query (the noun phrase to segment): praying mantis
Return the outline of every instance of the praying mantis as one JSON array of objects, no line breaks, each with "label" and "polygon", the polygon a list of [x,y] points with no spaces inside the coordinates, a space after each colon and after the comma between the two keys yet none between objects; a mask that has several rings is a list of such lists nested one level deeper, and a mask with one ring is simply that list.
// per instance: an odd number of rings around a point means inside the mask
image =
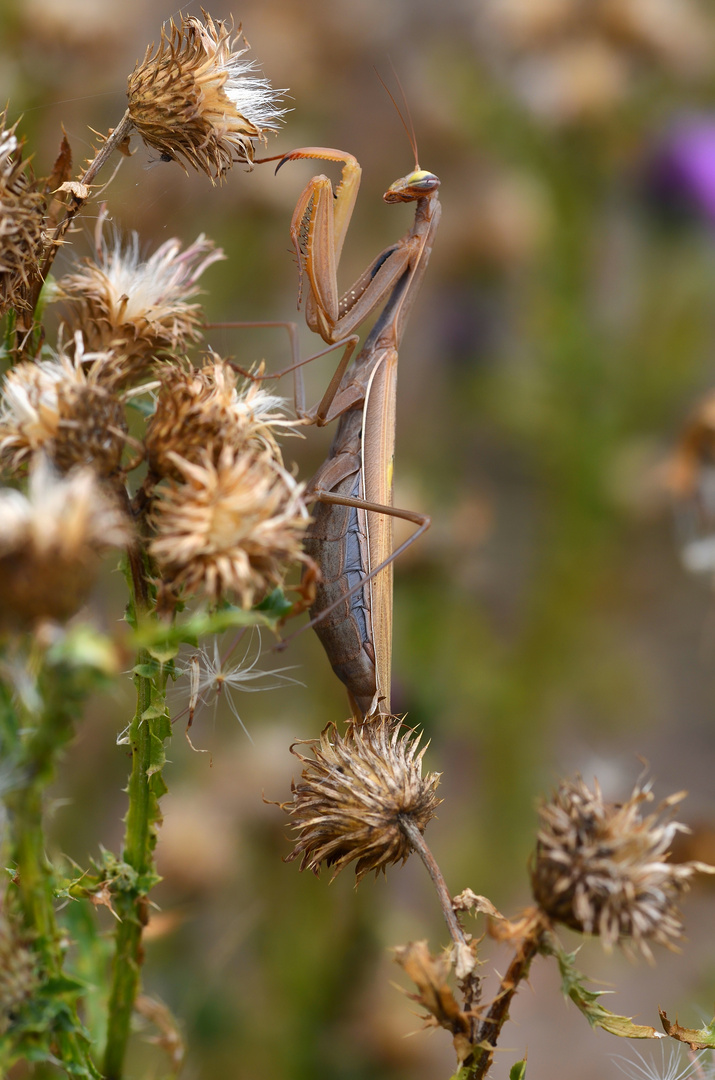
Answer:
[{"label": "praying mantis", "polygon": [[[314,176],[301,194],[292,218],[291,233],[302,278],[307,278],[306,323],[330,345],[346,344],[335,374],[317,407],[305,412],[301,381],[296,379],[296,409],[306,422],[322,425],[339,420],[329,455],[309,484],[305,499],[316,503],[304,548],[320,568],[322,582],[318,585],[309,625],[314,626],[336,674],[345,684],[356,721],[391,713],[390,696],[392,637],[392,561],[430,525],[429,517],[392,506],[396,384],[399,346],[430,255],[441,213],[438,176],[420,169],[415,151],[415,170],[394,182],[383,197],[386,202],[416,202],[413,224],[404,236],[381,252],[342,297],[337,287],[337,268],[360,184],[361,170],[354,156],[334,149],[308,146],[285,155],[279,165],[304,158],[339,162],[343,170],[336,190],[325,175]],[[358,340],[355,331],[382,302],[384,307],[353,364],[348,366]],[[413,522],[419,528],[393,552],[392,523],[395,516]]]}]

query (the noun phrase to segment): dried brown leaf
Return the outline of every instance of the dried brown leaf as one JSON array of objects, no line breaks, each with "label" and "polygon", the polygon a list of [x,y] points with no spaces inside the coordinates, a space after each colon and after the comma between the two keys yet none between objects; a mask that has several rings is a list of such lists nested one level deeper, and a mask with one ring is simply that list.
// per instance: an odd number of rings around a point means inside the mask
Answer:
[{"label": "dried brown leaf", "polygon": [[111,898],[111,890],[108,882],[104,881],[99,888],[94,891],[87,894],[88,899],[95,907],[106,906],[117,921],[122,921],[112,905]]},{"label": "dried brown leaf", "polygon": [[667,1035],[688,1045],[692,1051],[715,1048],[715,1020],[701,1029],[684,1028],[678,1023],[677,1016],[675,1022],[670,1022],[664,1010],[658,1009],[663,1028]]},{"label": "dried brown leaf", "polygon": [[59,188],[65,183],[69,181],[72,174],[72,154],[70,145],[66,135],[63,130],[63,136],[58,154],[47,182],[48,191],[53,191]]},{"label": "dried brown leaf", "polygon": [[454,962],[455,976],[460,983],[473,974],[478,964],[477,951],[477,943],[463,943],[459,942],[454,945]]},{"label": "dried brown leaf", "polygon": [[480,913],[485,914],[493,918],[500,919],[505,918],[487,897],[475,894],[469,887],[453,898],[452,905],[455,911],[463,911],[474,910],[475,914]]},{"label": "dried brown leaf", "polygon": [[159,1035],[151,1037],[149,1041],[162,1048],[168,1054],[174,1074],[178,1074],[184,1061],[185,1053],[184,1042],[175,1019],[166,1005],[146,995],[138,995],[135,1004],[135,1008],[138,1013],[153,1024],[159,1031]]},{"label": "dried brown leaf", "polygon": [[430,954],[426,941],[419,941],[394,949],[395,960],[404,970],[417,987],[418,993],[410,996],[429,1012],[437,1024],[455,1034],[466,1035],[469,1031],[469,1018],[459,1007],[451,989],[447,983],[446,978],[451,968],[451,961],[447,956],[435,957]]},{"label": "dried brown leaf", "polygon": [[91,191],[91,187],[76,181],[67,181],[58,186],[57,191],[70,193],[75,197],[81,200],[86,200],[89,196]]}]

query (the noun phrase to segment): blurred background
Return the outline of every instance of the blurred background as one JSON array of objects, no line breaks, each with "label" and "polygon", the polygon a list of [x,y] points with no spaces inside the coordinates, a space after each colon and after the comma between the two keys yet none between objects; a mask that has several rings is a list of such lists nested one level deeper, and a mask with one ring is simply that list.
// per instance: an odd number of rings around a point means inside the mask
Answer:
[{"label": "blurred background", "polygon": [[[339,276],[344,287],[410,224],[411,208],[383,204],[382,191],[413,166],[409,142],[373,68],[393,85],[392,65],[405,86],[423,165],[441,176],[444,214],[425,282],[402,347],[399,382],[395,503],[432,515],[433,528],[396,566],[393,705],[431,739],[425,766],[442,773],[443,806],[426,834],[454,894],[469,886],[512,915],[529,902],[527,863],[534,838],[536,800],[576,770],[614,798],[625,797],[647,762],[659,797],[684,788],[690,793],[679,814],[694,830],[686,857],[711,858],[715,842],[715,616],[706,528],[693,501],[673,507],[673,453],[700,400],[715,383],[715,12],[707,0],[360,0],[245,0],[240,9],[213,3],[211,16],[239,20],[267,78],[290,93],[288,122],[267,152],[324,144],[351,151],[363,165],[363,181]],[[178,1015],[189,1047],[186,1080],[431,1080],[454,1071],[446,1033],[424,1034],[389,949],[426,936],[435,952],[448,941],[428,879],[416,860],[354,890],[350,870],[330,885],[281,862],[290,849],[285,816],[262,799],[285,800],[299,767],[288,746],[347,716],[345,697],[312,633],[306,633],[278,658],[266,653],[258,666],[292,665],[297,684],[232,698],[252,742],[224,702],[210,702],[196,714],[193,754],[176,722],[158,858],[162,881],[147,944],[145,988]],[[296,311],[297,276],[287,237],[292,208],[315,163],[232,170],[221,188],[162,161],[137,140],[104,197],[119,230],[137,230],[147,253],[173,235],[186,244],[205,231],[229,256],[203,278],[208,318],[300,320],[303,356],[318,348]],[[126,77],[174,11],[150,0],[4,0],[0,5],[0,95],[34,152],[36,172],[49,172],[64,125],[79,169],[96,131],[116,125],[125,108]],[[103,846],[119,849],[128,761],[114,740],[134,711],[128,677],[114,699],[96,698],[57,780],[52,810],[54,847],[82,865]],[[657,1026],[657,1006],[689,1025],[711,1017],[715,988],[714,894],[701,886],[684,903],[688,939],[680,955],[660,954],[655,969],[604,956],[596,942],[582,947],[579,966],[613,991],[608,1008]],[[614,1054],[634,1055],[628,1045],[588,1026],[561,998],[555,971],[542,959],[516,1001],[492,1075],[501,1080],[528,1048],[530,1080],[621,1076]],[[289,363],[286,335],[276,330],[210,332],[211,346],[247,365],[264,357],[275,370]],[[325,455],[331,432],[313,432],[284,446],[307,480]],[[107,629],[122,616],[122,581],[108,570],[96,606]],[[160,1049],[135,1040],[130,1075],[142,1079],[166,1074]],[[316,400],[330,375],[330,357],[308,373],[309,400]],[[92,210],[72,238],[72,254],[90,254]],[[505,968],[509,957],[487,943],[485,974]],[[699,482],[708,470],[689,457],[680,489]],[[188,705],[185,681],[170,694],[176,714]],[[682,565],[692,551],[702,552],[700,576]]]}]

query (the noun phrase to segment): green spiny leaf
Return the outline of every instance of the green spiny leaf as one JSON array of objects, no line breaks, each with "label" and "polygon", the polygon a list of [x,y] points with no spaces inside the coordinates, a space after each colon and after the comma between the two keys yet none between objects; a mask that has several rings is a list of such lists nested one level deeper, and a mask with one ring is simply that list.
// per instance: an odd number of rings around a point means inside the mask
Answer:
[{"label": "green spiny leaf", "polygon": [[0,1038],[0,1064],[6,1067],[19,1060],[37,1063],[59,1061],[67,1075],[88,1080],[100,1080],[101,1076],[89,1056],[89,1035],[76,1014],[76,1000],[87,994],[89,988],[83,980],[64,976],[54,975],[47,979],[16,1009],[10,1025]]},{"label": "green spiny leaf", "polygon": [[159,660],[163,656],[170,658],[176,655],[179,645],[187,643],[195,646],[201,638],[223,632],[234,627],[241,627],[257,625],[273,629],[277,618],[272,612],[268,613],[258,610],[244,610],[230,605],[212,613],[200,612],[191,615],[187,620],[169,625],[150,620],[141,623],[137,628],[134,642],[137,648],[144,648]]},{"label": "green spiny leaf", "polygon": [[272,592],[267,595],[261,603],[257,605],[255,610],[264,613],[270,618],[276,621],[287,616],[290,612],[293,606],[286,598],[282,588],[275,588]]},{"label": "green spiny leaf", "polygon": [[652,1026],[634,1024],[631,1018],[612,1013],[600,1004],[599,999],[610,991],[595,991],[587,989],[585,985],[586,978],[575,966],[576,953],[566,953],[553,938],[550,945],[542,951],[552,954],[557,959],[562,979],[562,991],[565,997],[569,998],[584,1015],[592,1027],[600,1027],[612,1034],[621,1037],[649,1039],[662,1037]]},{"label": "green spiny leaf", "polygon": [[153,730],[150,735],[150,761],[145,774],[150,777],[156,773],[160,773],[166,762],[166,756],[164,742]]},{"label": "green spiny leaf", "polygon": [[142,721],[155,720],[165,715],[165,709],[159,706],[151,705],[144,710],[141,716]]},{"label": "green spiny leaf", "polygon": [[134,666],[132,670],[134,674],[140,677],[152,680],[160,674],[161,669],[159,663],[151,661],[144,663],[140,663]]},{"label": "green spiny leaf", "polygon": [[156,661],[162,666],[166,665],[175,658],[179,650],[179,643],[166,641],[147,646],[147,650]]}]

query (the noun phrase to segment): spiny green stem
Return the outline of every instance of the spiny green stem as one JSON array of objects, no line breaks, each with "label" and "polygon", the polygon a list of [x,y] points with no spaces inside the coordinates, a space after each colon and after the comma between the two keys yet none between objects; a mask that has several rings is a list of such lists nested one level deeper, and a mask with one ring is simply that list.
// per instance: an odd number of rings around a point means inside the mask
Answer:
[{"label": "spiny green stem", "polygon": [[[154,872],[153,852],[155,841],[154,828],[158,817],[157,791],[152,774],[152,741],[164,738],[157,729],[157,720],[152,717],[152,680],[137,674],[137,710],[129,731],[132,765],[128,788],[128,806],[123,854],[124,861],[136,874],[135,882],[116,892],[115,910],[120,919],[116,933],[108,1021],[107,1041],[104,1060],[104,1073],[108,1080],[120,1080],[131,1026],[132,1013],[139,988],[141,967],[143,961],[142,932],[147,920],[147,894]],[[142,650],[137,657],[138,666],[151,663],[151,656]]]},{"label": "spiny green stem", "polygon": [[[150,819],[150,804],[152,800],[149,784],[148,770],[150,763],[151,722],[142,718],[151,703],[151,680],[137,675],[137,712],[130,730],[130,743],[132,750],[132,769],[128,787],[129,805],[126,822],[124,858],[140,875],[149,870],[152,864],[152,852]],[[137,659],[139,663],[149,663],[149,654],[142,651]]]},{"label": "spiny green stem", "polygon": [[[5,798],[9,816],[12,858],[15,864],[14,887],[8,894],[16,905],[40,963],[41,977],[48,983],[63,976],[64,953],[61,934],[56,920],[53,869],[46,855],[43,814],[45,789],[52,778],[58,753],[72,736],[81,696],[73,682],[73,676],[62,664],[55,668],[47,667],[38,683],[44,701],[41,710],[33,714],[23,709],[14,713],[11,725],[8,712],[5,717],[4,745],[10,735],[10,727],[15,725],[14,754],[21,781]],[[64,1024],[52,1027],[50,1034],[62,1064],[82,1069],[82,1075],[97,1076],[73,1001],[66,999]]]},{"label": "spiny green stem", "polygon": [[62,961],[58,948],[59,933],[55,919],[52,872],[45,853],[45,841],[43,825],[44,791],[53,774],[56,755],[73,733],[72,705],[65,701],[65,707],[56,699],[53,681],[47,678],[47,699],[39,716],[18,715],[20,727],[27,731],[18,766],[23,779],[16,789],[7,796],[13,841],[13,853],[17,869],[15,877],[18,898],[25,926],[35,937],[42,950],[45,964],[53,972],[61,971]]},{"label": "spiny green stem", "polygon": [[[142,958],[141,940],[144,918],[145,898],[128,889],[117,894],[115,908],[120,920],[116,933],[104,1068],[108,1080],[117,1080],[121,1077],[134,1004],[138,990]],[[130,728],[132,766],[128,788],[129,807],[126,819],[124,860],[139,873],[145,873],[151,866],[150,793],[148,770],[150,762],[150,722],[142,718],[151,701],[151,684],[149,679],[137,675],[137,711]],[[139,661],[149,658],[140,654]]]},{"label": "spiny green stem", "polygon": [[51,944],[57,941],[58,935],[54,912],[50,873],[46,858],[42,818],[43,800],[41,791],[33,784],[19,790],[8,802],[13,816],[14,854],[17,869],[14,879],[16,884],[19,903],[25,927],[37,936],[38,943],[42,943],[45,962],[55,974],[60,967]]}]

